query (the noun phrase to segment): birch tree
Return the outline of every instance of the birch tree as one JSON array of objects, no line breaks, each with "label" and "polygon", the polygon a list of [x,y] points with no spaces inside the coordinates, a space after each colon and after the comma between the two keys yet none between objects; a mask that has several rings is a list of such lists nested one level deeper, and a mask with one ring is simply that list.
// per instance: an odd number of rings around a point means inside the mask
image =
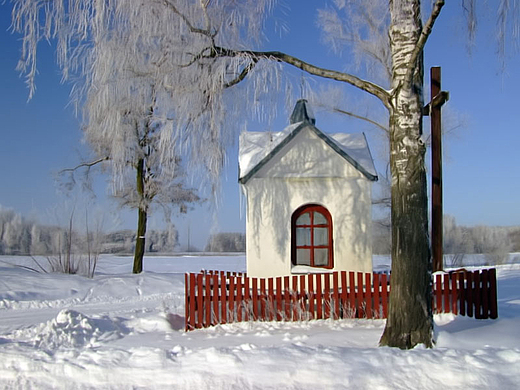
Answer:
[{"label": "birch tree", "polygon": [[[441,0],[429,2],[424,8],[427,12],[423,18],[420,0],[359,1],[337,0],[333,2],[335,11],[348,10],[346,19],[336,18],[337,12],[329,14],[356,39],[352,47],[361,55],[368,55],[386,66],[388,85],[363,79],[352,73],[319,67],[283,52],[256,50],[264,22],[275,0],[151,0],[143,3],[131,0],[14,0],[13,18],[15,30],[24,33],[20,70],[25,71],[30,86],[34,86],[36,47],[41,39],[56,39],[59,61],[65,77],[78,73],[81,80],[76,102],[87,107],[83,117],[89,127],[101,102],[111,106],[118,93],[106,93],[93,107],[89,105],[89,93],[96,93],[98,75],[109,72],[98,49],[119,34],[126,50],[120,69],[131,68],[130,80],[118,76],[112,87],[129,88],[130,92],[124,94],[132,101],[135,79],[145,75],[148,91],[136,110],[119,109],[99,131],[113,134],[115,145],[125,145],[128,134],[136,129],[125,123],[128,112],[140,112],[139,118],[148,118],[136,128],[152,128],[159,113],[168,119],[158,143],[188,153],[188,167],[199,167],[215,185],[223,164],[225,147],[232,141],[239,122],[232,114],[243,114],[243,104],[262,115],[266,97],[286,88],[282,77],[285,64],[309,74],[349,85],[377,99],[388,113],[389,148],[392,183],[392,285],[388,320],[380,344],[409,349],[419,343],[432,347],[431,270],[428,231],[426,180],[424,157],[426,148],[422,138],[423,88],[423,50],[445,3]],[[116,184],[122,177],[126,154],[122,152],[111,156]],[[472,32],[474,28],[475,0],[466,0],[461,3]],[[518,14],[518,10],[509,11],[510,0],[500,0],[500,15]],[[164,158],[171,150],[161,147],[159,155]],[[126,131],[116,130],[124,122]]]}]

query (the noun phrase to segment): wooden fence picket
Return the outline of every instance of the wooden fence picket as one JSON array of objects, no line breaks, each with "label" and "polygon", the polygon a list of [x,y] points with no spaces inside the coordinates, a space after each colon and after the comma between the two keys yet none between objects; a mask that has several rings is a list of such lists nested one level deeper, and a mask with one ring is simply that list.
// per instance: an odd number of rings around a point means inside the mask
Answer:
[{"label": "wooden fence picket", "polygon": [[449,274],[445,273],[444,275],[443,286],[444,304],[444,308],[443,312],[445,313],[449,312],[450,306],[450,279]]},{"label": "wooden fence picket", "polygon": [[304,314],[307,312],[306,305],[307,290],[306,289],[305,277],[304,275],[300,275],[299,280],[298,296],[299,306],[299,311],[298,316],[300,320],[305,319],[308,317]]},{"label": "wooden fence picket", "polygon": [[465,316],[466,314],[467,291],[464,272],[460,272],[459,274],[458,272],[459,280],[459,311],[460,315]]},{"label": "wooden fence picket", "polygon": [[291,287],[289,284],[289,277],[284,275],[283,282],[284,287],[283,292],[283,316],[285,321],[290,321],[291,319]]},{"label": "wooden fence picket", "polygon": [[466,298],[466,305],[467,303],[466,310],[467,316],[472,317],[474,312],[473,308],[474,302],[473,278],[473,273],[471,272],[467,272],[466,275],[466,289],[467,293]]},{"label": "wooden fence picket", "polygon": [[481,277],[481,306],[482,308],[481,313],[482,319],[487,319],[489,316],[489,307],[488,298],[489,294],[487,293],[489,289],[488,288],[488,270],[482,270]]},{"label": "wooden fence picket", "polygon": [[316,318],[314,314],[315,312],[315,298],[314,287],[313,278],[314,278],[313,274],[309,274],[308,277],[308,293],[309,311],[310,319],[314,319]]},{"label": "wooden fence picket", "polygon": [[316,317],[317,319],[321,319],[323,318],[322,295],[322,287],[321,289],[322,275],[320,274],[315,274],[316,280],[316,302],[317,310]]},{"label": "wooden fence picket", "polygon": [[210,326],[211,322],[211,313],[210,306],[211,302],[210,300],[211,288],[209,280],[210,282],[211,275],[209,274],[205,274],[204,276],[203,274],[204,292],[203,301],[205,316],[203,316],[203,327],[207,327]]},{"label": "wooden fence picket", "polygon": [[390,291],[390,287],[387,274],[382,274],[381,279],[381,284],[382,288],[381,291],[381,301],[383,309],[383,318],[387,318],[388,314],[388,295]]},{"label": "wooden fence picket", "polygon": [[377,319],[382,317],[380,311],[380,283],[379,279],[380,275],[378,273],[374,273],[373,278],[373,295],[374,309],[373,307],[374,313],[374,317]]},{"label": "wooden fence picket", "polygon": [[340,275],[341,285],[342,287],[340,297],[340,318],[345,318],[347,317],[348,307],[348,294],[347,275],[346,271],[341,271]]},{"label": "wooden fence picket", "polygon": [[197,303],[198,313],[196,321],[196,328],[202,328],[203,326],[203,316],[204,312],[205,311],[201,310],[203,306],[203,274],[200,274],[196,276],[197,295]]},{"label": "wooden fence picket", "polygon": [[292,278],[292,283],[290,293],[291,300],[290,301],[292,319],[294,321],[298,321],[299,319],[299,306],[298,281],[298,277],[294,275]]},{"label": "wooden fence picket", "polygon": [[195,314],[195,306],[193,303],[195,300],[194,285],[195,287],[195,274],[187,274],[185,279],[186,283],[186,306],[185,310],[186,316],[186,330],[190,330],[195,328],[195,320],[194,322]]},{"label": "wooden fence picket", "polygon": [[275,314],[277,321],[281,321],[283,319],[282,314],[282,277],[277,277],[276,280],[276,303]]},{"label": "wooden fence picket", "polygon": [[482,319],[483,316],[482,311],[482,290],[481,286],[482,286],[479,272],[477,271],[476,271],[472,274],[474,275],[473,280],[474,285],[475,283],[475,318]]},{"label": "wooden fence picket", "polygon": [[331,308],[330,287],[330,274],[324,274],[324,292],[323,296],[324,314],[324,318],[327,319],[331,317]]},{"label": "wooden fence picket", "polygon": [[363,304],[364,302],[364,294],[363,277],[363,273],[359,272],[357,274],[357,286],[356,307],[356,318],[363,318],[365,315],[365,311],[364,313],[365,308]]},{"label": "wooden fence picket", "polygon": [[333,308],[333,319],[336,319],[335,320],[340,318],[340,303],[339,294],[340,290],[339,283],[339,276],[338,272],[334,272],[333,275],[333,297],[332,297],[334,305]]},{"label": "wooden fence picket", "polygon": [[497,297],[496,274],[496,269],[492,268],[491,270],[490,268],[489,279],[489,303],[490,319],[494,319],[498,318],[498,306]]},{"label": "wooden fence picket", "polygon": [[451,307],[449,311],[454,314],[457,315],[458,313],[458,309],[459,291],[457,273],[453,272],[450,277],[451,281],[452,290],[451,299]]},{"label": "wooden fence picket", "polygon": [[438,273],[435,276],[434,294],[435,304],[436,302],[434,313],[438,314],[442,312],[442,275]]},{"label": "wooden fence picket", "polygon": [[365,305],[365,314],[366,318],[372,319],[372,289],[371,274],[369,273],[365,273],[365,295],[364,299]]},{"label": "wooden fence picket", "polygon": [[229,278],[229,287],[228,306],[227,310],[229,313],[228,322],[235,322],[235,312],[234,307],[235,307],[234,303],[235,299],[235,278],[230,275]]},{"label": "wooden fence picket", "polygon": [[240,277],[235,277],[236,281],[235,285],[236,293],[236,304],[237,322],[242,322],[242,313],[243,309],[242,296],[242,278]]},{"label": "wooden fence picket", "polygon": [[273,284],[274,282],[274,278],[269,278],[268,281],[268,294],[266,298],[268,310],[268,317],[269,321],[273,321],[275,317],[274,316],[275,311],[274,288]]},{"label": "wooden fence picket", "polygon": [[227,279],[223,272],[221,275],[220,294],[221,322],[219,323],[226,324],[227,322]]},{"label": "wooden fence picket", "polygon": [[355,276],[354,272],[350,272],[349,275],[349,310],[351,315],[354,319],[357,314],[356,305],[355,280]]},{"label": "wooden fence picket", "polygon": [[251,279],[252,289],[252,306],[251,315],[253,320],[256,321],[258,320],[258,293],[257,278],[253,278]]},{"label": "wooden fence picket", "polygon": [[260,298],[259,296],[260,302],[260,311],[258,319],[261,320],[267,320],[266,309],[267,297],[266,290],[266,286],[265,279],[261,278],[263,279],[260,279]]}]

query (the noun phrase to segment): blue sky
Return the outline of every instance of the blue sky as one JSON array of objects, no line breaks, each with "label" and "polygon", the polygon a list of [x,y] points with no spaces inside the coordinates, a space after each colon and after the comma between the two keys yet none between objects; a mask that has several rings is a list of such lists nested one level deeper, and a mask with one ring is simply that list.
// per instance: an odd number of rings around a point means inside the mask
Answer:
[{"label": "blue sky", "polygon": [[[490,13],[480,20],[478,35],[472,53],[468,55],[459,2],[447,2],[425,51],[425,67],[442,66],[443,89],[451,92],[447,109],[466,124],[444,140],[446,156],[444,163],[444,191],[445,213],[454,215],[460,225],[520,225],[520,207],[517,200],[520,190],[520,121],[518,92],[520,88],[520,59],[518,54],[506,56],[506,69],[501,72],[501,64],[497,57],[494,36],[494,14]],[[61,84],[59,70],[55,64],[52,47],[45,43],[40,46],[36,96],[28,102],[28,89],[15,70],[20,48],[19,36],[7,32],[10,22],[10,4],[0,6],[0,41],[3,45],[0,60],[0,122],[2,138],[0,145],[0,165],[3,169],[0,196],[0,205],[46,223],[54,223],[52,210],[59,209],[65,200],[57,192],[52,174],[62,169],[76,165],[87,153],[87,147],[81,143],[81,133],[71,107],[67,105],[70,86]],[[297,2],[298,7],[288,11],[284,17],[290,30],[281,40],[276,34],[267,33],[270,39],[264,49],[284,51],[321,66],[342,70],[349,59],[348,55],[338,56],[322,45],[315,24],[314,1]],[[241,218],[239,192],[237,181],[237,146],[228,153],[229,163],[223,178],[221,199],[217,211],[217,224],[213,223],[212,213],[206,206],[174,220],[185,244],[189,224],[191,233],[191,242],[203,248],[210,228],[221,231],[245,231],[245,220]],[[108,200],[103,179],[96,181],[97,207],[106,213],[105,228],[135,228],[135,212],[120,212],[114,202]],[[364,132],[366,125],[316,110],[317,126],[326,132]],[[271,129],[286,126],[289,113],[283,111]],[[158,213],[151,217],[149,228],[162,227],[162,216]],[[377,139],[369,137],[372,148],[377,147]],[[263,130],[262,124],[255,124],[250,130]],[[384,161],[376,161],[380,169]],[[290,70],[297,78],[300,73]],[[321,85],[317,80],[312,86]],[[349,88],[346,93],[355,93]]]}]

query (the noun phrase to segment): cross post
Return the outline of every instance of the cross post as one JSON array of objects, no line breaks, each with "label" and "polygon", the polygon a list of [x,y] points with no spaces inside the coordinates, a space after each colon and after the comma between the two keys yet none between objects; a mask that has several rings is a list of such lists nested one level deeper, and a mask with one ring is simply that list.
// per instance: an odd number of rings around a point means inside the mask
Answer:
[{"label": "cross post", "polygon": [[433,272],[439,271],[443,271],[443,204],[442,181],[442,140],[441,117],[441,107],[449,98],[449,93],[441,90],[441,67],[432,67],[430,70],[430,77],[431,99],[430,103],[425,107],[424,114],[430,115],[431,123],[431,146],[432,168],[432,194],[431,198],[432,210],[432,233],[431,242],[432,250]]}]

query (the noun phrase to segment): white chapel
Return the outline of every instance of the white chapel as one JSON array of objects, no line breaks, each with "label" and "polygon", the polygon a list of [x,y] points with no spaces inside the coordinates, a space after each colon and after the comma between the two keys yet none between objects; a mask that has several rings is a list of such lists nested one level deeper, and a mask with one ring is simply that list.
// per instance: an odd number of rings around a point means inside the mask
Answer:
[{"label": "white chapel", "polygon": [[317,128],[315,119],[306,100],[301,99],[297,102],[290,119],[291,124],[281,132],[243,132],[240,137],[239,150],[239,182],[246,197],[246,256],[248,277],[288,276],[313,272],[346,271],[372,272],[371,229],[371,184],[378,179],[366,138],[363,133],[353,134],[342,133],[328,134]]}]

